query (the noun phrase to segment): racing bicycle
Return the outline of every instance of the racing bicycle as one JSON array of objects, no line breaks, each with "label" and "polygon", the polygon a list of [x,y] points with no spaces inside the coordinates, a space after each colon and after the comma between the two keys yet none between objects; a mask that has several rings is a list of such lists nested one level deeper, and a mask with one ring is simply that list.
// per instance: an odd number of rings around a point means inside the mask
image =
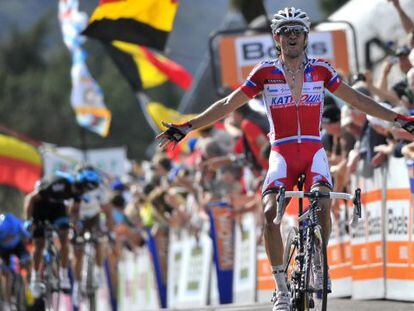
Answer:
[{"label": "racing bicycle", "polygon": [[55,233],[56,227],[48,221],[44,221],[45,235],[45,247],[43,255],[44,261],[43,276],[42,280],[43,288],[43,299],[45,303],[46,310],[59,310],[60,298],[60,287],[59,270],[60,266],[59,262],[59,251],[56,246],[55,241]]},{"label": "racing bicycle", "polygon": [[[353,202],[354,208],[351,222],[351,226],[355,226],[358,220],[361,216],[360,189],[356,189],[353,195],[347,193],[337,192],[323,192],[315,191],[307,192],[303,191],[304,175],[299,178],[298,187],[299,191],[287,191],[283,188],[280,189],[278,197],[278,206],[284,206],[286,198],[290,198],[295,197],[299,198],[298,227],[291,228],[288,234],[285,246],[283,262],[287,278],[288,289],[290,290],[292,302],[292,311],[305,311],[310,310],[327,311],[327,296],[330,289],[328,285],[328,264],[326,242],[323,237],[322,229],[318,222],[318,213],[321,209],[319,205],[319,200],[323,198],[349,200]],[[314,274],[323,275],[322,289],[314,284]],[[310,204],[304,212],[303,205],[303,198],[309,198]],[[319,263],[316,265],[321,267],[322,271],[313,271],[315,265],[315,261]]]},{"label": "racing bicycle", "polygon": [[97,280],[95,279],[96,259],[96,246],[98,242],[96,235],[88,231],[86,231],[83,236],[84,242],[85,243],[84,260],[82,278],[85,282],[83,288],[84,289],[83,294],[87,297],[88,305],[88,310],[93,311],[97,309],[96,302]]},{"label": "racing bicycle", "polygon": [[10,295],[10,306],[11,310],[18,311],[22,311],[26,310],[26,284],[22,275],[23,271],[26,272],[24,269],[20,269],[20,265],[14,261],[12,265],[0,261],[0,307],[8,303],[6,300],[6,291],[8,291]]}]

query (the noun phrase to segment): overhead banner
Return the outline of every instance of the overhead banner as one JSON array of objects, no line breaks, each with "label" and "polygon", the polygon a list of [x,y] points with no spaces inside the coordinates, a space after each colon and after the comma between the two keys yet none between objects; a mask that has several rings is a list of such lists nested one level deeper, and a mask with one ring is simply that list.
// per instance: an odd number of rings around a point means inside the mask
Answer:
[{"label": "overhead banner", "polygon": [[213,255],[216,271],[220,305],[221,304],[233,303],[233,281],[234,259],[234,221],[232,217],[230,217],[231,207],[225,202],[212,202],[208,204],[208,211],[210,222],[210,232],[213,243]]},{"label": "overhead banner", "polygon": [[[245,79],[256,64],[263,60],[271,59],[277,57],[274,40],[270,34],[261,34],[248,36],[244,35],[223,35],[218,40],[220,61],[221,65],[221,83],[224,88],[234,88],[243,83]],[[314,58],[323,58],[329,62],[340,72],[347,75],[350,71],[347,45],[346,32],[342,30],[336,30],[334,31],[313,31],[309,33],[307,52],[308,56]]]}]

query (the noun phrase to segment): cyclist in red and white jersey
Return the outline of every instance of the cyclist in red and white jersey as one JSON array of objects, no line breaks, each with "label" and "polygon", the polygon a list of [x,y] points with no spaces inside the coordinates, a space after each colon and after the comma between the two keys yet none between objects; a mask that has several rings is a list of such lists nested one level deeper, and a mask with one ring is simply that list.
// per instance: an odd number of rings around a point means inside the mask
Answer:
[{"label": "cyclist in red and white jersey", "polygon": [[[277,59],[262,62],[253,69],[243,85],[226,97],[218,101],[199,115],[184,124],[164,124],[169,128],[158,136],[160,147],[178,143],[189,131],[197,129],[217,121],[244,104],[253,97],[261,93],[264,99],[271,130],[269,136],[272,146],[269,158],[269,169],[263,187],[263,204],[265,220],[264,238],[267,255],[270,262],[277,289],[272,310],[290,310],[291,303],[283,267],[283,244],[280,231],[280,219],[276,219],[277,224],[273,223],[276,213],[277,190],[282,186],[291,191],[301,173],[306,173],[305,190],[330,191],[332,186],[327,158],[320,140],[320,127],[324,93],[327,89],[352,106],[370,115],[399,124],[410,133],[414,134],[414,118],[400,115],[380,105],[372,99],[358,92],[343,82],[329,63],[321,59],[309,59],[305,53],[310,25],[309,16],[303,11],[292,7],[281,10],[275,14],[271,24],[273,37],[280,54]],[[331,229],[330,210],[330,201],[325,199],[321,201],[322,211],[319,218],[324,234],[324,238],[328,242]],[[316,274],[315,284],[321,284],[320,277]],[[281,205],[277,209],[285,209]]]}]

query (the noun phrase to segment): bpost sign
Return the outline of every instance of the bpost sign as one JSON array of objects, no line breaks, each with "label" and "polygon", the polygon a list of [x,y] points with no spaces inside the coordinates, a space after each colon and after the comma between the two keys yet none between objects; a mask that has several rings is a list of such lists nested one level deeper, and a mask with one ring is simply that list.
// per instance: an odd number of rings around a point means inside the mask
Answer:
[{"label": "bpost sign", "polygon": [[[253,36],[239,35],[229,35],[221,37],[219,44],[219,52],[221,63],[221,76],[222,86],[226,87],[234,88],[241,84],[255,65],[262,60],[270,59],[276,57],[276,53],[275,44],[270,34],[262,34]],[[345,31],[339,30],[334,31],[310,32],[307,47],[307,53],[309,57],[322,58],[328,61],[338,70],[345,74],[349,73],[348,49]]]}]

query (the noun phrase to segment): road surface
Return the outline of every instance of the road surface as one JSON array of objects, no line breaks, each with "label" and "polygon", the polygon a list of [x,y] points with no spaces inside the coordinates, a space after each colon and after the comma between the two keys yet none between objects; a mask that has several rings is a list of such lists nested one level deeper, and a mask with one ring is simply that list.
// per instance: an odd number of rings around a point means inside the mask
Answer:
[{"label": "road surface", "polygon": [[[348,299],[331,299],[328,304],[328,310],[331,311],[386,311],[414,311],[414,303],[410,302],[384,301],[386,300],[359,301]],[[189,310],[212,311],[234,311],[238,310],[245,311],[249,310],[260,311],[271,311],[271,303],[267,304],[241,305],[215,306],[202,308],[190,309],[168,309],[171,310]]]}]

